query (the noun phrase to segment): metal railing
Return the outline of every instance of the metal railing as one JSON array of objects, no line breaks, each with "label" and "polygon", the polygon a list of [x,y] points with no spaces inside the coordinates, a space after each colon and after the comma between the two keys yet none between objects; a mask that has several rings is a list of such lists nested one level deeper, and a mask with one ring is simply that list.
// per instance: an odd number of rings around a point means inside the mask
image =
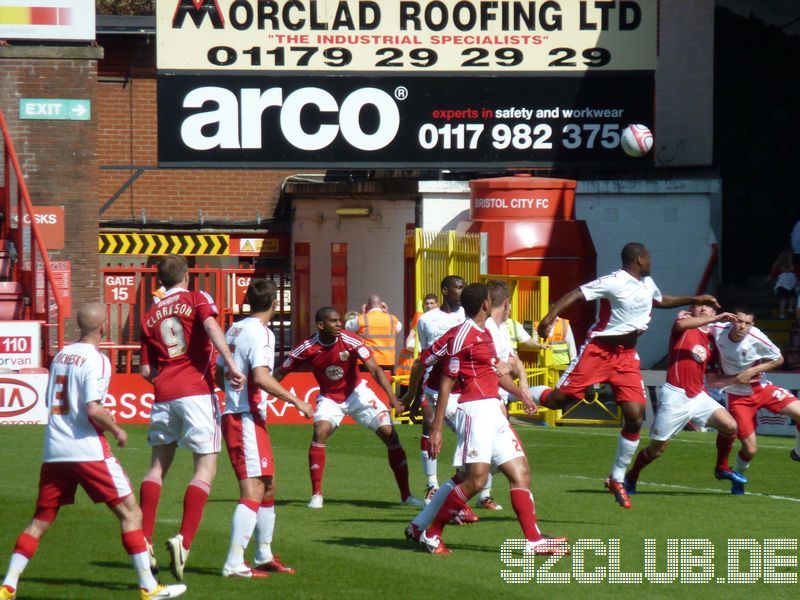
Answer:
[{"label": "metal railing", "polygon": [[[3,139],[3,185],[0,191],[0,204],[4,216],[0,230],[0,237],[12,241],[18,253],[17,261],[11,272],[11,278],[22,285],[26,302],[23,314],[26,319],[43,320],[42,343],[42,364],[46,364],[64,344],[64,311],[51,264],[39,226],[36,221],[34,209],[4,115],[0,109],[0,129]],[[16,219],[17,227],[12,227],[12,215]]]}]

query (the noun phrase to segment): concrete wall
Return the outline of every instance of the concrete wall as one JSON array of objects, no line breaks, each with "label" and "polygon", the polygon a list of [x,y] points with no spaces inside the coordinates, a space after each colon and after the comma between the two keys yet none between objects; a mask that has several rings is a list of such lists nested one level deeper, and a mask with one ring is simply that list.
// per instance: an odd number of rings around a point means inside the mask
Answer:
[{"label": "concrete wall", "polygon": [[[580,181],[576,191],[576,218],[587,222],[597,253],[597,273],[604,274],[618,269],[620,264],[619,253],[622,246],[629,241],[640,241],[650,247],[653,257],[653,276],[662,291],[674,295],[693,294],[708,261],[712,243],[719,241],[712,226],[712,210],[718,198],[721,183],[717,180],[679,180],[675,181]],[[469,190],[467,182],[447,182],[429,181],[420,183],[423,208],[423,227],[431,229],[454,229],[459,221],[468,220]],[[643,366],[651,366],[666,355],[669,330],[676,310],[655,311],[648,333],[641,340],[638,346]]]},{"label": "concrete wall", "polygon": [[[292,203],[295,210],[292,233],[293,242],[311,242],[311,315],[320,307],[331,303],[331,243],[348,242],[348,309],[357,310],[370,294],[377,292],[389,306],[391,312],[403,320],[403,248],[406,224],[415,222],[415,200],[360,200],[356,202],[342,199],[308,199],[296,198]],[[337,217],[335,209],[347,206],[371,207],[371,217]]]},{"label": "concrete wall", "polygon": [[711,165],[713,157],[713,141],[714,121],[713,117],[714,53],[714,0],[661,0],[659,15],[659,53],[656,74],[656,112],[655,157],[657,166]]}]

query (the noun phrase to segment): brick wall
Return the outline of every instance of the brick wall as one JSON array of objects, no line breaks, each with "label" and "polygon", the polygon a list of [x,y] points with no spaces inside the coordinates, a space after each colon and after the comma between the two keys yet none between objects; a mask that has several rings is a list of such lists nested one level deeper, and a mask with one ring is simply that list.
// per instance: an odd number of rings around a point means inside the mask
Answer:
[{"label": "brick wall", "polygon": [[[0,46],[0,107],[5,115],[33,203],[37,205],[63,205],[65,209],[65,249],[50,251],[51,260],[70,260],[72,264],[72,307],[99,300],[98,262],[97,250],[98,216],[96,197],[96,118],[87,121],[19,120],[19,98],[78,98],[91,100],[93,112],[96,106],[96,62],[103,52],[98,48],[41,46]],[[67,340],[76,334],[75,327],[67,326]]]},{"label": "brick wall", "polygon": [[101,37],[98,42],[107,48],[109,60],[107,69],[101,64],[97,108],[98,126],[98,153],[100,157],[97,196],[101,208],[117,192],[136,171],[109,167],[130,166],[147,167],[138,178],[101,216],[101,221],[140,219],[144,210],[147,221],[199,221],[198,214],[202,209],[204,220],[253,221],[272,217],[283,179],[297,171],[281,171],[257,169],[157,169],[157,110],[154,48],[142,38],[131,36],[123,39],[119,37]]}]

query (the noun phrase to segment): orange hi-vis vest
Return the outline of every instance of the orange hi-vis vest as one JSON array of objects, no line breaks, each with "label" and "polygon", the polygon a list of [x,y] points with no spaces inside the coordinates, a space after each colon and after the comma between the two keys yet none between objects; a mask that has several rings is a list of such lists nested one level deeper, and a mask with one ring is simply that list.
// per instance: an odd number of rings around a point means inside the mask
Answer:
[{"label": "orange hi-vis vest", "polygon": [[358,322],[359,328],[357,333],[364,339],[366,344],[373,353],[377,364],[393,368],[395,364],[396,350],[397,318],[393,315],[378,310],[374,310],[358,316]]}]

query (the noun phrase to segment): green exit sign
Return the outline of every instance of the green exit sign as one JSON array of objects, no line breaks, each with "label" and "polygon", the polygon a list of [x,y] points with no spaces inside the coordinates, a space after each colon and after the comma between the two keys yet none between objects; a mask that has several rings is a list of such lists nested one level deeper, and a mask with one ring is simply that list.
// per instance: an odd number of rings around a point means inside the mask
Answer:
[{"label": "green exit sign", "polygon": [[19,119],[56,120],[91,120],[91,101],[87,99],[24,99],[20,99],[19,114]]}]

